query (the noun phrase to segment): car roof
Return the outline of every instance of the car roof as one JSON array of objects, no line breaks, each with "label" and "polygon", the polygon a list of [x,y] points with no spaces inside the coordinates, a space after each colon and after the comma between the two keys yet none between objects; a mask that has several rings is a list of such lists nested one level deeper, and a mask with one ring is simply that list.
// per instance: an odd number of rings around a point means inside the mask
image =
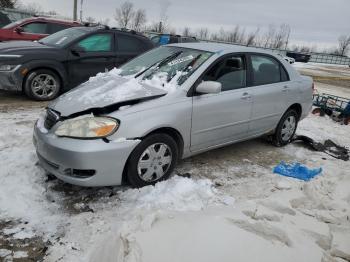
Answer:
[{"label": "car roof", "polygon": [[186,43],[170,44],[167,46],[175,46],[194,49],[211,52],[216,53],[227,53],[238,52],[265,53],[269,54],[273,53],[271,51],[258,48],[248,47],[240,45],[230,44],[219,43],[197,42],[189,42],[191,43]]},{"label": "car roof", "polygon": [[61,23],[65,23],[72,24],[80,25],[82,24],[76,21],[73,21],[60,19],[48,17],[42,17],[38,16],[40,17],[31,17],[23,19],[22,21],[33,21],[38,20],[43,21],[47,20],[45,21],[53,21]]}]

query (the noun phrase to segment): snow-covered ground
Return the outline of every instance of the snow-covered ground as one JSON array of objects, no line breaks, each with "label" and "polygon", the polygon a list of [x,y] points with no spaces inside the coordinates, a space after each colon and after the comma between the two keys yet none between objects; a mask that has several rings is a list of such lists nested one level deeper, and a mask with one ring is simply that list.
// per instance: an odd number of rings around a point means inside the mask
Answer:
[{"label": "snow-covered ground", "polygon": [[[64,184],[56,180],[48,179],[43,170],[36,164],[37,160],[32,142],[32,127],[42,109],[32,108],[11,108],[0,112],[0,261],[14,261],[31,257],[38,247],[27,248],[34,242],[49,248],[42,251],[45,261],[143,261],[147,262],[166,261],[295,261],[316,262],[350,261],[350,161],[345,162],[294,144],[281,148],[276,148],[261,140],[253,140],[213,151],[182,161],[172,178],[153,187],[146,187],[139,190],[126,187],[81,188]],[[330,119],[311,115],[300,123],[297,133],[307,135],[319,141],[331,139],[341,145],[350,146],[350,126],[339,125]],[[272,168],[282,160],[289,162],[301,162],[312,168],[323,167],[323,173],[309,182],[283,177],[273,173]],[[335,87],[320,84],[317,88],[321,91]],[[338,94],[347,95],[347,90],[337,89]]]}]

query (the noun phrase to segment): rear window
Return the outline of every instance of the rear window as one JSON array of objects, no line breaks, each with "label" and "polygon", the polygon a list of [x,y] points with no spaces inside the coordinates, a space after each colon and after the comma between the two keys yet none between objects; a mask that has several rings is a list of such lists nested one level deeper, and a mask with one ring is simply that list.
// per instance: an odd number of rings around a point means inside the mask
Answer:
[{"label": "rear window", "polygon": [[256,85],[262,85],[275,83],[279,82],[288,81],[289,79],[287,72],[285,70],[279,62],[275,59],[271,57],[260,55],[252,55],[251,58],[253,70],[253,84]]},{"label": "rear window", "polygon": [[139,38],[123,35],[119,34],[117,35],[118,51],[123,52],[128,52],[137,53],[144,50],[145,49],[144,46],[143,42],[138,39]]},{"label": "rear window", "polygon": [[72,27],[70,26],[65,24],[53,23],[49,23],[49,33],[51,34],[55,33],[59,31],[61,31],[65,29]]}]

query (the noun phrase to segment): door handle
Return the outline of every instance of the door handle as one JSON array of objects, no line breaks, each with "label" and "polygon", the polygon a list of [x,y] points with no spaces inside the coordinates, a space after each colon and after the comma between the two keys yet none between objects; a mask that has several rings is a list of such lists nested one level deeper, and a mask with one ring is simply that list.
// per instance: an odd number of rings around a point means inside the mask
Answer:
[{"label": "door handle", "polygon": [[251,95],[249,93],[245,92],[244,92],[241,97],[241,99],[246,100],[250,99],[251,97]]}]

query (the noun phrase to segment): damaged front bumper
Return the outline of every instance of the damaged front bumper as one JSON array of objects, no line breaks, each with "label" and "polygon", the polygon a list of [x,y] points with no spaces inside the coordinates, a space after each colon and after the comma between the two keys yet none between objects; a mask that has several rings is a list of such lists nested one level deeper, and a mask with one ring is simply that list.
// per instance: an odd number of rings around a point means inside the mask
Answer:
[{"label": "damaged front bumper", "polygon": [[101,139],[91,140],[86,140],[56,137],[54,134],[44,133],[37,128],[36,124],[34,128],[33,140],[39,160],[39,163],[44,169],[58,178],[68,183],[81,186],[87,186],[91,187],[98,186],[104,186],[121,185],[122,181],[122,177],[125,165],[130,154],[140,141],[138,140],[123,140],[115,142],[112,141],[108,143]]}]

